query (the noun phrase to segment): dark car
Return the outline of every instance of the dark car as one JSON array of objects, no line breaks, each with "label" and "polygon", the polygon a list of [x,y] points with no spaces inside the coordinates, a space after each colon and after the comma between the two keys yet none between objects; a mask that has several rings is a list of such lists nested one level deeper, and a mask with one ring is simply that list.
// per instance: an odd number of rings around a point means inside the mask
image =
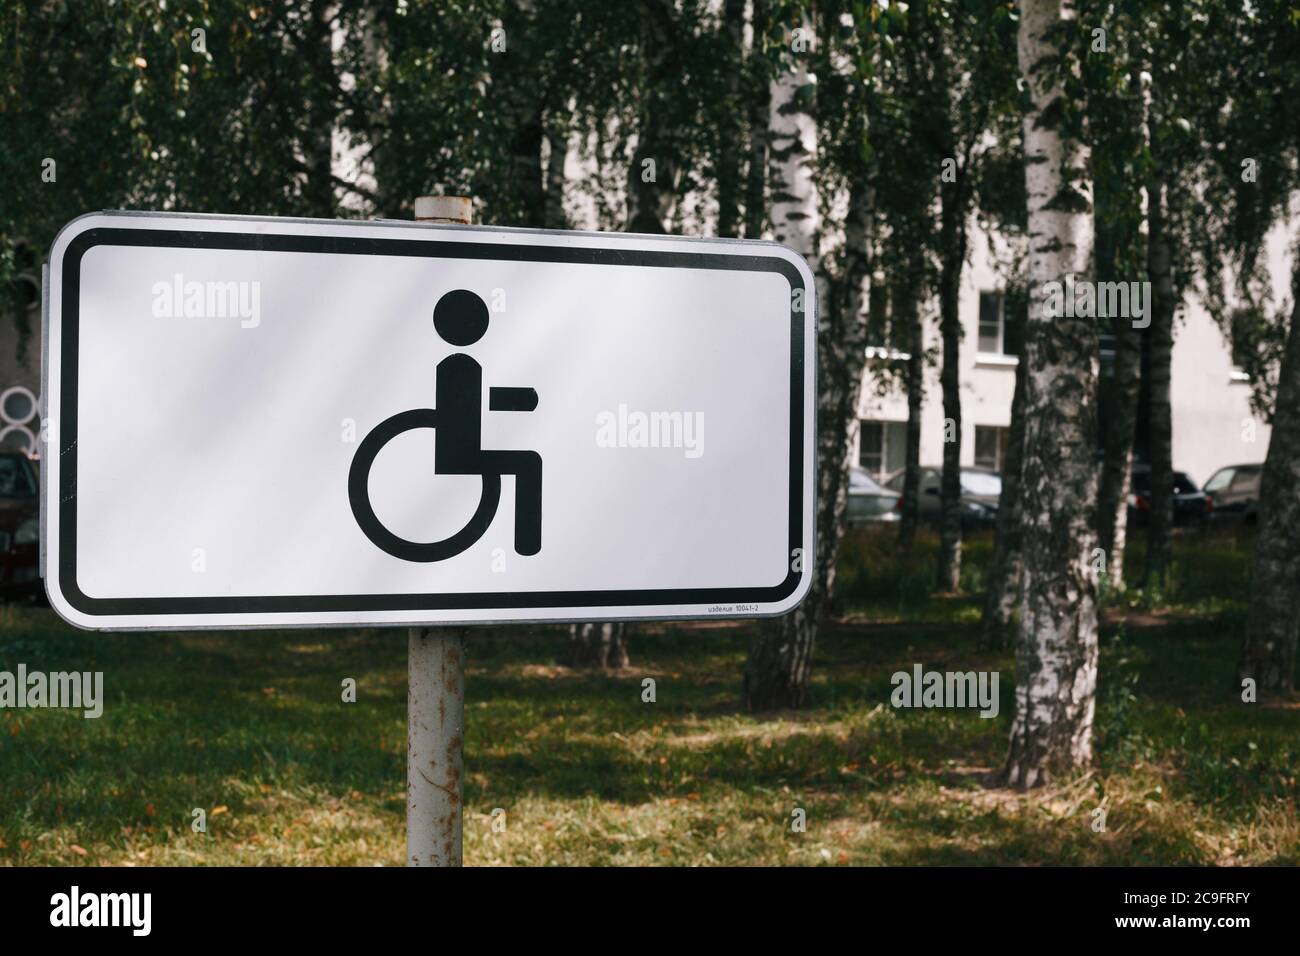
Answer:
[{"label": "dark car", "polygon": [[900,497],[898,493],[881,487],[866,470],[857,466],[851,466],[849,476],[849,485],[847,501],[846,520],[852,524],[870,522],[890,522],[899,520],[899,512],[897,506]]},{"label": "dark car", "polygon": [[1215,472],[1206,483],[1203,490],[1212,499],[1212,515],[1215,523],[1228,522],[1240,522],[1247,525],[1256,524],[1258,517],[1258,500],[1263,466],[1258,464],[1226,466]]},{"label": "dark car", "polygon": [[[1206,494],[1200,490],[1186,473],[1175,471],[1173,477],[1172,525],[1176,527],[1199,527],[1205,524],[1214,505]],[[1150,466],[1135,463],[1132,468],[1127,520],[1130,526],[1141,527],[1149,525],[1152,491]]]},{"label": "dark car", "polygon": [[[1001,488],[1000,474],[990,469],[964,466],[960,470],[960,506],[963,526],[984,527],[992,525],[996,519]],[[918,509],[921,520],[938,524],[941,512],[941,495],[942,467],[924,466],[920,470]],[[892,475],[885,483],[885,487],[901,494],[905,477],[904,469]]]},{"label": "dark car", "polygon": [[40,594],[39,565],[39,490],[38,477],[31,461],[22,452],[0,451],[0,598],[20,598]]}]

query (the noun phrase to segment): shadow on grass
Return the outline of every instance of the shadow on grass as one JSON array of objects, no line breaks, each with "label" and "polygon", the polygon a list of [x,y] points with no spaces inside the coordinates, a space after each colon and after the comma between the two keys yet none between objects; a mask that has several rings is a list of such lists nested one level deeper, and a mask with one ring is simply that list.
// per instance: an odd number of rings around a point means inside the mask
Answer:
[{"label": "shadow on grass", "polygon": [[[756,716],[739,709],[740,677],[750,634],[745,626],[646,626],[633,633],[633,667],[617,676],[573,672],[558,666],[566,637],[561,628],[520,628],[472,635],[467,645],[466,806],[529,806],[531,827],[511,861],[644,861],[629,846],[657,861],[656,837],[623,842],[609,821],[637,818],[650,834],[685,825],[692,841],[673,852],[735,862],[806,861],[788,832],[789,807],[803,800],[854,863],[1212,862],[1248,852],[1253,862],[1294,860],[1300,852],[1295,816],[1300,708],[1244,705],[1230,678],[1244,620],[1235,604],[1167,613],[1119,595],[1103,633],[1096,728],[1097,773],[1081,790],[1021,796],[987,787],[1004,756],[1013,702],[1014,665],[1010,652],[979,653],[969,613],[976,597],[923,601],[913,623],[882,622],[859,609],[819,638],[808,709]],[[225,807],[249,839],[279,840],[313,807],[352,807],[399,839],[404,801],[406,641],[404,630],[115,635],[74,632],[45,609],[5,609],[0,620],[0,668],[103,670],[106,702],[98,721],[50,710],[0,710],[0,862],[70,862],[52,846],[81,840],[110,862],[129,845],[173,846],[187,837],[193,807]],[[916,664],[928,670],[999,672],[999,716],[982,720],[974,710],[896,710],[890,706],[891,675]],[[1203,562],[1184,556],[1184,581],[1239,580],[1226,545]],[[849,579],[844,593],[869,605],[891,588],[910,602],[908,571],[871,590],[866,578]],[[1111,828],[1099,835],[1089,827],[1089,810],[1108,806]],[[571,818],[568,851],[545,823]],[[357,703],[342,703],[343,679],[357,680]],[[656,702],[641,700],[645,676],[655,679]],[[342,845],[339,859],[366,859],[365,851]],[[978,548],[967,561],[978,574]]]}]

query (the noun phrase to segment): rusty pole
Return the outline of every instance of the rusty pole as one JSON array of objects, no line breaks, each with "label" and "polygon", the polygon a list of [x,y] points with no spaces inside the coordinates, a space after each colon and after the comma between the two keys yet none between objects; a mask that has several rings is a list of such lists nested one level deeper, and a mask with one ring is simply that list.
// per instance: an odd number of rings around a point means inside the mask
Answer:
[{"label": "rusty pole", "polygon": [[[460,866],[462,862],[464,695],[464,628],[410,628],[408,640],[408,739],[407,858],[409,866]],[[415,220],[424,222],[469,225],[473,203],[466,197],[417,197],[415,204]]]}]

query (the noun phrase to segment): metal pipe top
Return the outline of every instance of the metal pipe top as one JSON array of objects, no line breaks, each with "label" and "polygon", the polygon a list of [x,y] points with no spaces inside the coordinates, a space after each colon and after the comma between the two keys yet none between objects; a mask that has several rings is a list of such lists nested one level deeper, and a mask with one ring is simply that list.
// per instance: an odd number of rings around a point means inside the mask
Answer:
[{"label": "metal pipe top", "polygon": [[472,222],[472,199],[468,197],[450,196],[420,196],[415,199],[414,215],[415,221],[467,225]]}]

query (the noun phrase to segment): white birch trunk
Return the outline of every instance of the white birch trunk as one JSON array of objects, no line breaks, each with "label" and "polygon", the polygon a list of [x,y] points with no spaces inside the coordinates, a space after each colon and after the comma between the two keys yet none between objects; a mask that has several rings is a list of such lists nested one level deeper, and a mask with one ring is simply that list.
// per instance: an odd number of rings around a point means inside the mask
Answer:
[{"label": "white birch trunk", "polygon": [[[818,229],[818,198],[812,165],[815,155],[817,136],[816,122],[805,104],[799,102],[799,91],[814,81],[806,68],[806,54],[795,54],[794,68],[784,71],[771,83],[769,115],[769,161],[771,165],[770,215],[775,239],[807,258],[814,275],[820,275],[817,243]],[[809,25],[805,22],[803,28],[810,31]]]},{"label": "white birch trunk", "polygon": [[802,54],[796,53],[794,66],[771,84],[769,126],[771,189],[771,218],[775,239],[806,257],[818,283],[818,437],[817,540],[812,588],[803,605],[784,617],[761,622],[755,629],[744,674],[744,701],[754,711],[805,704],[816,632],[827,611],[834,582],[835,560],[847,497],[847,455],[856,422],[858,393],[864,367],[870,195],[858,182],[850,195],[844,228],[844,263],[831,288],[819,255],[819,207],[813,167],[818,132],[808,96],[799,93],[813,81]]},{"label": "white birch trunk", "polygon": [[1024,461],[1022,475],[1022,601],[1017,638],[1016,708],[1005,775],[1009,785],[1026,788],[1046,783],[1052,774],[1083,767],[1091,761],[1097,663],[1097,575],[1093,562],[1097,538],[1093,518],[1097,486],[1094,458],[1096,422],[1097,330],[1090,319],[1047,316],[1046,283],[1086,274],[1092,249],[1092,217],[1086,177],[1087,150],[1062,124],[1062,87],[1051,76],[1060,63],[1059,39],[1050,31],[1075,15],[1072,0],[1020,0],[1019,62],[1033,99],[1024,123],[1030,242]]}]

